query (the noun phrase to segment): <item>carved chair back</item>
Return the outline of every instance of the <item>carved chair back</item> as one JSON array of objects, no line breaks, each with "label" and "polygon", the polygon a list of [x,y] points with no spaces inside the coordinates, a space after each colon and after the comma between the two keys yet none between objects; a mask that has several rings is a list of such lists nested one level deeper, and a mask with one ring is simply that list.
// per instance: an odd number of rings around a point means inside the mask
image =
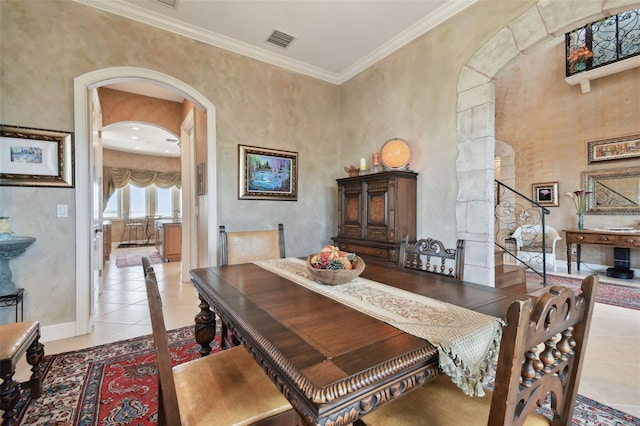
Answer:
[{"label": "carved chair back", "polygon": [[576,401],[579,382],[593,310],[599,277],[594,274],[583,279],[579,297],[571,288],[551,286],[535,300],[524,298],[512,303],[506,316],[507,324],[503,331],[489,418],[489,425],[522,425],[529,414],[538,406],[550,401],[553,416],[552,425],[570,425]]},{"label": "carved chair back", "polygon": [[464,240],[457,240],[456,249],[447,249],[441,241],[430,238],[422,239],[409,243],[406,235],[401,242],[399,261],[401,268],[415,269],[433,273],[447,275],[462,280],[464,273]]},{"label": "carved chair back", "polygon": [[267,230],[232,232],[227,232],[224,225],[221,225],[219,231],[219,265],[231,265],[269,259],[286,257],[285,251],[284,232],[283,224],[279,224],[277,230]]}]

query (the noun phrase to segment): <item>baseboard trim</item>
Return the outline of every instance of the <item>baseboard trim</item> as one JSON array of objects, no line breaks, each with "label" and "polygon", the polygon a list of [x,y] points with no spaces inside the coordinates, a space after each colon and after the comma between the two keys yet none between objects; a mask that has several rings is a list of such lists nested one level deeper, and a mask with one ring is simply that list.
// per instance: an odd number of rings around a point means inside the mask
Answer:
[{"label": "baseboard trim", "polygon": [[73,337],[77,336],[76,332],[77,328],[76,322],[69,322],[65,323],[50,325],[41,327],[41,337],[40,341],[44,342],[56,340]]}]

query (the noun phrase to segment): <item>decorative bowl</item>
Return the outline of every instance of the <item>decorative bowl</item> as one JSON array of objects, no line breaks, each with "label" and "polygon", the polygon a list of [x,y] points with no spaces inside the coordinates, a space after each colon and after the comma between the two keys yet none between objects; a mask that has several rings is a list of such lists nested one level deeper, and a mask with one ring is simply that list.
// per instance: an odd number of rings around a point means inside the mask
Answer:
[{"label": "decorative bowl", "polygon": [[328,285],[337,285],[346,283],[351,281],[360,275],[365,270],[365,262],[357,254],[353,262],[353,269],[349,270],[345,269],[334,270],[326,269],[316,269],[311,265],[310,260],[313,255],[307,257],[306,266],[312,279],[317,282]]}]

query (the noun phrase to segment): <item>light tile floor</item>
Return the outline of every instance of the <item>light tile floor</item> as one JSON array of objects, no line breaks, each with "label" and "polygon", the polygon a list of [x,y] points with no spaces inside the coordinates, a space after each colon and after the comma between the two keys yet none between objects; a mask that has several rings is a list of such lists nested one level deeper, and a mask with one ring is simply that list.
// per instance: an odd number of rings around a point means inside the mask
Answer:
[{"label": "light tile floor", "polygon": [[[640,418],[640,311],[596,303],[579,390],[581,394]],[[116,256],[125,251],[115,249],[106,267],[104,290],[100,300],[93,331],[88,335],[46,342],[45,349],[47,354],[59,353],[144,335],[151,333],[142,268],[138,267],[116,268],[115,263]],[[167,328],[171,329],[193,324],[194,315],[199,311],[197,295],[191,284],[180,282],[180,262],[172,262],[154,266],[163,300]],[[25,380],[28,376],[28,364],[19,366],[16,377]],[[640,286],[640,277],[632,280],[620,280],[623,284]],[[585,276],[592,272],[583,266],[580,275]],[[566,271],[566,265],[558,264],[559,274]],[[149,251],[149,248],[138,248],[133,250]]]}]

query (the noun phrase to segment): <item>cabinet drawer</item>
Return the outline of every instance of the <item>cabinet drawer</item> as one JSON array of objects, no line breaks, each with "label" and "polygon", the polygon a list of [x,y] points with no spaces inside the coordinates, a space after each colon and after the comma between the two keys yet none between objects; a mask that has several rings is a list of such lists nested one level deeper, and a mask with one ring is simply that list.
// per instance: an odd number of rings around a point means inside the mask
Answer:
[{"label": "cabinet drawer", "polygon": [[591,234],[572,234],[571,242],[579,244],[588,244],[611,245],[616,245],[618,237],[616,236],[599,235]]},{"label": "cabinet drawer", "polygon": [[367,239],[381,241],[387,241],[391,239],[388,236],[388,230],[385,228],[374,228],[371,227],[367,228]]},{"label": "cabinet drawer", "polygon": [[362,228],[359,226],[354,226],[344,225],[342,228],[341,236],[353,238],[361,238],[362,236]]},{"label": "cabinet drawer", "polygon": [[636,236],[617,236],[616,239],[616,246],[623,247],[640,247],[640,235]]},{"label": "cabinet drawer", "polygon": [[373,247],[354,244],[348,243],[339,243],[340,249],[344,251],[353,252],[360,256],[369,257],[374,257],[383,260],[387,261],[394,262],[396,258],[396,250],[392,249]]}]

